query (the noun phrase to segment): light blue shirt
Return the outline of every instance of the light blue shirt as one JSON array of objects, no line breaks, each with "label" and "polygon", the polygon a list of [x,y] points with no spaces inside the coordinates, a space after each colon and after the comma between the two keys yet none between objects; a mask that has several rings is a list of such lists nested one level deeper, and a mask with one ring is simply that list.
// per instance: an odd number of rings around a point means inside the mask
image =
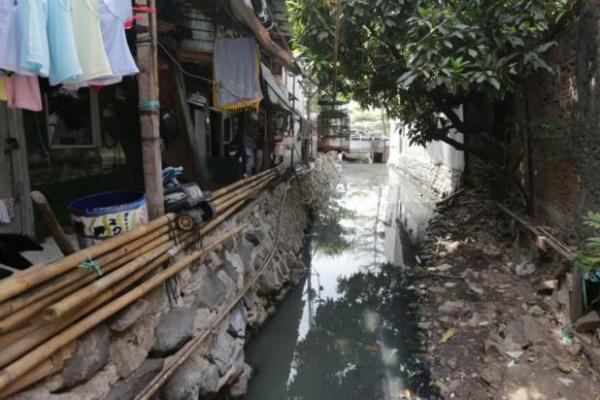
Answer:
[{"label": "light blue shirt", "polygon": [[49,42],[50,56],[50,75],[49,79],[51,85],[57,85],[63,82],[76,80],[83,73],[77,53],[71,16],[70,0],[51,0],[48,4],[48,18],[47,33]]},{"label": "light blue shirt", "polygon": [[48,77],[50,70],[50,57],[47,31],[46,31],[48,15],[48,0],[19,0],[18,5],[17,16],[21,28],[20,49],[20,56],[19,58],[21,66],[24,70],[43,77]]}]

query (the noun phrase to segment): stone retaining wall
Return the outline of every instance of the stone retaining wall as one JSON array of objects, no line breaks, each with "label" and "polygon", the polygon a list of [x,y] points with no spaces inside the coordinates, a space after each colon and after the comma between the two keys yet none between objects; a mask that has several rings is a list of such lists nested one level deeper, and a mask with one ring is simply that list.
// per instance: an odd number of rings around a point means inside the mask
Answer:
[{"label": "stone retaining wall", "polygon": [[310,214],[320,203],[338,174],[334,158],[323,156],[316,161],[312,171],[289,183],[283,183],[259,196],[255,201],[229,220],[204,240],[209,241],[226,230],[247,222],[249,227],[241,234],[229,240],[202,260],[166,284],[130,306],[114,317],[98,326],[80,339],[62,371],[31,388],[12,397],[16,399],[87,400],[101,399],[120,400],[131,399],[158,373],[166,361],[189,340],[210,329],[220,311],[227,307],[245,284],[265,262],[275,242],[278,222],[278,213],[284,193],[289,184],[289,189],[280,225],[280,239],[277,246],[278,251],[266,271],[224,322],[215,329],[209,340],[189,358],[163,386],[160,393],[160,399],[193,400],[225,391],[235,398],[244,394],[251,374],[251,367],[245,363],[244,347],[250,332],[258,330],[290,289],[304,276],[306,269],[302,259],[304,232],[308,225]]}]

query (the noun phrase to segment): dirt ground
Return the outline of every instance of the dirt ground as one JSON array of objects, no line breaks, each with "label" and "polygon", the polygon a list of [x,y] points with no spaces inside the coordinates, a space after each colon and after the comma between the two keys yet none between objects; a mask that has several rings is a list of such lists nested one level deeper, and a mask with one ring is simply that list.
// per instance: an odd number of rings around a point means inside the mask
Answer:
[{"label": "dirt ground", "polygon": [[415,285],[410,288],[418,293],[419,326],[424,358],[430,366],[433,384],[438,386],[444,398],[469,399],[552,400],[600,399],[600,376],[582,350],[582,345],[565,330],[569,288],[553,278],[564,265],[552,260],[543,261],[536,252],[515,247],[515,224],[505,217],[485,195],[467,191],[438,208],[436,217],[432,221],[420,254],[422,262],[415,270]]}]

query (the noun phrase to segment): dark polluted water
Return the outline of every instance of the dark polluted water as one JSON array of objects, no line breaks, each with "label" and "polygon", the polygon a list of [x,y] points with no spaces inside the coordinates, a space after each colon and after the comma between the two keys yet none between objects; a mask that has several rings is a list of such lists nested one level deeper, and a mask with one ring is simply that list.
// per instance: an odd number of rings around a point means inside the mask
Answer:
[{"label": "dark polluted water", "polygon": [[416,334],[416,316],[409,304],[415,301],[406,272],[415,262],[415,248],[432,214],[434,197],[414,183],[383,165],[344,164],[341,180],[327,208],[321,212],[307,236],[306,259],[311,275],[291,293],[247,348],[247,361],[256,370],[245,400],[373,400],[428,399],[436,397],[430,392],[428,375],[415,356],[419,346]]}]

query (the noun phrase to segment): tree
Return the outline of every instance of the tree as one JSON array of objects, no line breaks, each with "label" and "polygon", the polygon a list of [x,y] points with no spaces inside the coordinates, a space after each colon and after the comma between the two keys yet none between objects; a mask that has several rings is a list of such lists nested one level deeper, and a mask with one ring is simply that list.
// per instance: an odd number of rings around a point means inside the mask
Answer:
[{"label": "tree", "polygon": [[[560,0],[342,0],[339,46],[338,87],[341,93],[350,96],[363,106],[383,108],[391,118],[399,118],[409,126],[409,135],[413,143],[424,144],[433,140],[442,140],[460,149],[477,153],[478,149],[466,147],[449,136],[454,129],[470,137],[477,136],[479,143],[497,144],[505,123],[506,111],[494,112],[492,118],[464,122],[456,112],[458,106],[468,104],[496,106],[505,102],[518,89],[524,78],[539,71],[552,71],[545,58],[554,43],[549,37],[555,23],[581,3]],[[325,92],[330,91],[334,74],[333,56],[336,0],[288,0],[292,16],[297,51],[306,60],[312,74]]]}]

